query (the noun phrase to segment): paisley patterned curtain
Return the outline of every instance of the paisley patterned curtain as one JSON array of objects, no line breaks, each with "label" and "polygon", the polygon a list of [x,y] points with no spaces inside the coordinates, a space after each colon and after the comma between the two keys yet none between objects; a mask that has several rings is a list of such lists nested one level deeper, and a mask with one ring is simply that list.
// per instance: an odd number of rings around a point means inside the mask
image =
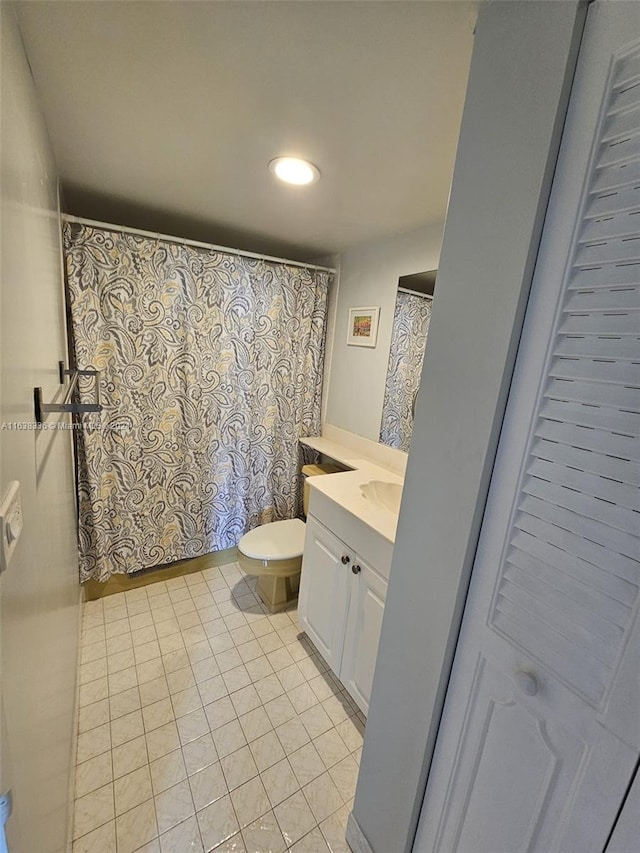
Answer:
[{"label": "paisley patterned curtain", "polygon": [[398,290],[393,323],[392,339],[385,390],[380,436],[380,441],[385,444],[409,452],[413,423],[413,402],[418,391],[431,314],[431,299]]},{"label": "paisley patterned curtain", "polygon": [[101,370],[102,414],[83,415],[78,440],[81,579],[106,580],[113,572],[131,572],[234,546],[248,529],[273,520],[295,517],[299,511],[298,438],[319,432],[329,273],[76,224],[65,224],[64,245],[76,364]]}]

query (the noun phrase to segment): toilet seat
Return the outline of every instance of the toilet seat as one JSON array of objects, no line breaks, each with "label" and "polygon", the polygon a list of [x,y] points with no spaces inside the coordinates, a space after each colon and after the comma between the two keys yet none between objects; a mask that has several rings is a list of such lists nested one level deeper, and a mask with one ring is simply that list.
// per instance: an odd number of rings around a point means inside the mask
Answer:
[{"label": "toilet seat", "polygon": [[268,523],[249,531],[243,536],[238,544],[239,552],[252,559],[264,561],[289,560],[301,557],[304,549],[305,525],[300,519],[293,519]]}]

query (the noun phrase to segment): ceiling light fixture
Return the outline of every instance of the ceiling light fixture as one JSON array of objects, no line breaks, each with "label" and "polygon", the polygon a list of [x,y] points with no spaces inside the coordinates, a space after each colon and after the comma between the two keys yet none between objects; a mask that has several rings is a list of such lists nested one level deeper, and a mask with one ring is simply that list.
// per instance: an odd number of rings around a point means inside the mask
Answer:
[{"label": "ceiling light fixture", "polygon": [[320,173],[316,166],[309,162],[298,158],[288,157],[278,157],[269,162],[269,168],[274,175],[284,182],[296,185],[304,185],[312,183],[319,179]]}]

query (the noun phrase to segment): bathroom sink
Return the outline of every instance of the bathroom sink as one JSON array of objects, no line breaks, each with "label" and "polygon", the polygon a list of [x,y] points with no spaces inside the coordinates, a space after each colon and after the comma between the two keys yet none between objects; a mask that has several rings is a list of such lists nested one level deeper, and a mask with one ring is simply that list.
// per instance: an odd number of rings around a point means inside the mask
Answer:
[{"label": "bathroom sink", "polygon": [[374,504],[387,510],[397,515],[399,512],[403,486],[398,483],[388,482],[376,480],[372,480],[364,484],[360,487],[363,496],[368,499]]}]

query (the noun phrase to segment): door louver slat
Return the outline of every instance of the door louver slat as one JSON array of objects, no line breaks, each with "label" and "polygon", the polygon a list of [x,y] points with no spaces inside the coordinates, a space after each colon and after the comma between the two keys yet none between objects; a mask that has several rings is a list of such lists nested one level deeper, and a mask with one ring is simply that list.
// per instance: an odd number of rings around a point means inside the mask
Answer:
[{"label": "door louver slat", "polygon": [[593,496],[628,509],[636,513],[640,512],[640,497],[639,490],[635,487],[577,469],[558,464],[543,459],[535,458],[529,467],[528,472],[531,476],[550,483],[555,483]]},{"label": "door louver slat", "polygon": [[515,544],[509,551],[508,560],[510,567],[508,573],[519,572],[520,583],[525,575],[537,583],[544,584],[590,612],[596,611],[616,626],[623,627],[627,624],[631,612],[630,608],[590,586],[575,574],[566,574],[560,566],[561,560],[557,560],[554,565],[550,565],[533,556],[525,550],[521,550]]},{"label": "door louver slat", "polygon": [[[639,586],[637,561],[618,553],[607,552],[605,546],[574,533],[542,518],[524,512],[516,519],[515,528],[529,534],[532,539],[539,539],[542,549],[547,545],[553,546],[562,553],[567,564],[576,567],[579,577],[590,573],[589,583],[598,584],[588,568],[599,569],[604,575],[618,577],[625,584],[612,586],[611,595],[625,595],[621,600],[631,604],[637,595]],[[512,541],[517,542],[517,534]],[[534,550],[529,551],[534,554]]]}]

